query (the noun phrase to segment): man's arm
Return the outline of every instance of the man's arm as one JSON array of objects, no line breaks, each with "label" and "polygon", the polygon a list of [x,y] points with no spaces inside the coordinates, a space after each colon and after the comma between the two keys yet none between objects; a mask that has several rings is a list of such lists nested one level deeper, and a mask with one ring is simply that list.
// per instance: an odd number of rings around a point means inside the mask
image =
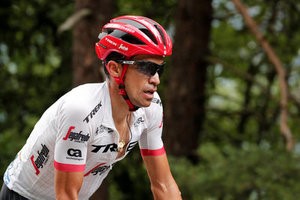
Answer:
[{"label": "man's arm", "polygon": [[55,186],[56,200],[78,200],[78,194],[82,184],[83,180],[83,172],[66,172],[60,171],[55,169]]},{"label": "man's arm", "polygon": [[171,173],[169,165],[166,154],[164,153],[163,155],[155,156],[143,156],[143,158],[151,184],[151,189],[155,200],[181,200],[181,194],[177,185]]}]

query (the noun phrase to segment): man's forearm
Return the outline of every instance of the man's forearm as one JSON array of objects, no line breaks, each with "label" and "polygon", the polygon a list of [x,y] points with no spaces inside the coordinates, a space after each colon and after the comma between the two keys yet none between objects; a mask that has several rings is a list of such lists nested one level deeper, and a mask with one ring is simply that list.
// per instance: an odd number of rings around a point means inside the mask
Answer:
[{"label": "man's forearm", "polygon": [[156,183],[156,184],[151,185],[151,189],[153,194],[154,200],[171,200],[169,199],[176,200],[182,200],[181,193],[176,183],[168,184],[170,185]]},{"label": "man's forearm", "polygon": [[78,197],[73,195],[69,196],[71,195],[65,194],[58,194],[60,195],[56,195],[56,200],[78,200]]}]

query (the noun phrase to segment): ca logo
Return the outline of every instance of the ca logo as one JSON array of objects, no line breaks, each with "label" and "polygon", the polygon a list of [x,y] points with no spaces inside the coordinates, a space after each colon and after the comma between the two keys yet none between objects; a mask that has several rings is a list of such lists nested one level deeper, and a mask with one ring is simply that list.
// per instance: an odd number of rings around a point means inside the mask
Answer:
[{"label": "ca logo", "polygon": [[70,148],[72,149],[68,149],[67,153],[69,156],[76,157],[82,157],[82,154],[80,150],[78,149],[74,149]]}]

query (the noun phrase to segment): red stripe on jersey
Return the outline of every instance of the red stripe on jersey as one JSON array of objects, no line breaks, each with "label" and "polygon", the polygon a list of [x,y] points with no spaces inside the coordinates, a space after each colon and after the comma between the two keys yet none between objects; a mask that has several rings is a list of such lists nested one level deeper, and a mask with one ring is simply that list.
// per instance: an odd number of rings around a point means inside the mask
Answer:
[{"label": "red stripe on jersey", "polygon": [[141,155],[144,156],[157,156],[161,155],[165,153],[165,150],[163,146],[162,148],[154,150],[146,149],[140,149]]},{"label": "red stripe on jersey", "polygon": [[54,161],[54,166],[57,170],[67,172],[80,172],[84,171],[85,167],[85,164],[80,165],[68,164],[61,163]]}]

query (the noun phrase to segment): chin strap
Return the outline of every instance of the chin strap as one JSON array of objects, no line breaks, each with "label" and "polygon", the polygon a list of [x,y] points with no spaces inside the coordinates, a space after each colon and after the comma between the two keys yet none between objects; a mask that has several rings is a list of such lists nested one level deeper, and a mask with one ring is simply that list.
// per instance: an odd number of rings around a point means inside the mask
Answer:
[{"label": "chin strap", "polygon": [[119,87],[119,93],[123,98],[127,104],[129,108],[129,111],[135,111],[140,108],[139,107],[133,104],[130,100],[125,89],[124,78],[126,72],[128,68],[128,65],[123,65],[123,68],[122,73],[120,77],[113,77],[115,80]]}]

